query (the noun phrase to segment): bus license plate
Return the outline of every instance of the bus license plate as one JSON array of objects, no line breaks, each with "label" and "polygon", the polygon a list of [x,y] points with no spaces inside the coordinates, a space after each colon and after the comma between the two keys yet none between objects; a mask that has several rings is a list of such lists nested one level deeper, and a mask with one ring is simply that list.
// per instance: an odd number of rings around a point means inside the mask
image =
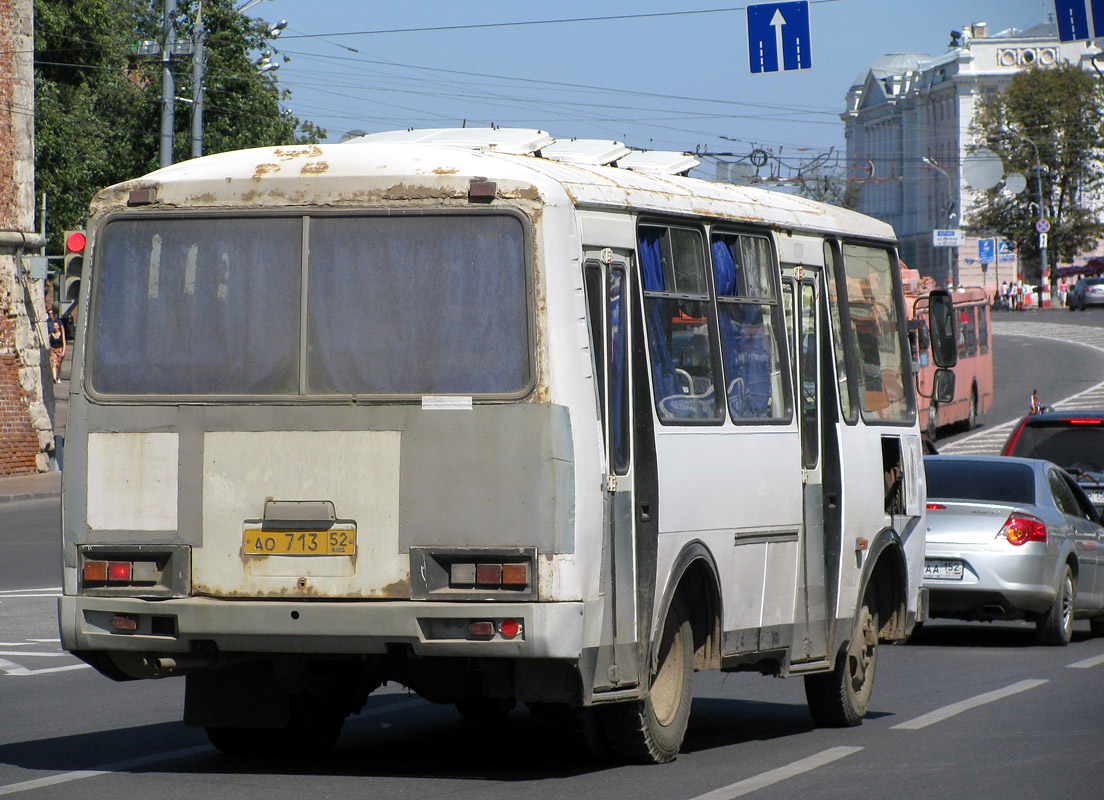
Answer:
[{"label": "bus license plate", "polygon": [[924,577],[929,578],[945,580],[962,580],[963,576],[963,562],[954,560],[926,560],[924,567]]},{"label": "bus license plate", "polygon": [[1097,506],[1104,506],[1104,491],[1090,491],[1088,494],[1091,502]]},{"label": "bus license plate", "polygon": [[244,531],[243,544],[243,554],[249,555],[318,556],[341,556],[354,555],[356,551],[356,531],[348,529],[317,531],[267,531],[256,529],[248,529]]}]

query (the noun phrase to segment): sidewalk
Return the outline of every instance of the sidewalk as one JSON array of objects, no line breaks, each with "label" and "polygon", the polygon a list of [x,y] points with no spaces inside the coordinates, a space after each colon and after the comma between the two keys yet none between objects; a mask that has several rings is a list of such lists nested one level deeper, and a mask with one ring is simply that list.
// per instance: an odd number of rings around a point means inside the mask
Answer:
[{"label": "sidewalk", "polygon": [[[61,472],[56,469],[50,472],[25,475],[0,477],[0,504],[20,501],[59,498],[61,486]],[[54,385],[55,406],[53,415],[55,440],[60,437],[64,438],[68,407],[69,373],[71,361],[72,345],[69,345],[61,372],[61,381]]]}]

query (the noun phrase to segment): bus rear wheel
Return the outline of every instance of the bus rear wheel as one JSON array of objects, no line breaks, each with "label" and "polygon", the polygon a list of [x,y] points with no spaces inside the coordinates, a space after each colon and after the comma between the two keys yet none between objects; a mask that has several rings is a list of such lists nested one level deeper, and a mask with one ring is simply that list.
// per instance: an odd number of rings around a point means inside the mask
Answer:
[{"label": "bus rear wheel", "polygon": [[879,632],[878,614],[867,598],[860,609],[855,632],[849,647],[838,655],[834,669],[830,672],[804,676],[804,683],[809,710],[815,722],[822,727],[851,727],[859,725],[868,710],[872,693],[877,657],[877,648]]},{"label": "bus rear wheel", "polygon": [[612,705],[603,708],[603,730],[608,748],[616,756],[633,763],[656,764],[674,760],[682,744],[688,723],[692,698],[694,663],[693,631],[686,605],[681,599],[675,599],[668,613],[659,644],[655,671],[651,676],[649,691],[645,699]]}]

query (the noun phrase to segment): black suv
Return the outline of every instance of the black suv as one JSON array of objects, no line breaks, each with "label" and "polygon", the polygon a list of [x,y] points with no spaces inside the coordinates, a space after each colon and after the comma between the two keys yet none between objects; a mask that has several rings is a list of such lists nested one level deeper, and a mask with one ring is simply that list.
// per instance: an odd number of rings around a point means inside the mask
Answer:
[{"label": "black suv", "polygon": [[1002,450],[1002,455],[1044,459],[1061,466],[1075,478],[1099,512],[1104,513],[1104,411],[1072,411],[1049,411],[1026,416],[1012,432]]}]

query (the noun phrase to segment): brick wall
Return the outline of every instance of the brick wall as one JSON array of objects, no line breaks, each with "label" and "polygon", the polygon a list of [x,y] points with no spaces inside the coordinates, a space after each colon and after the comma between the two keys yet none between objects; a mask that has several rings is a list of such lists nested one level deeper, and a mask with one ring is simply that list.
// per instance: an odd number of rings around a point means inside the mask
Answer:
[{"label": "brick wall", "polygon": [[0,476],[47,470],[53,442],[52,422],[43,401],[42,362],[48,357],[31,319],[44,317],[42,283],[22,275],[18,264],[23,253],[22,236],[34,230],[33,26],[33,0],[0,0],[0,237],[0,338]]}]

